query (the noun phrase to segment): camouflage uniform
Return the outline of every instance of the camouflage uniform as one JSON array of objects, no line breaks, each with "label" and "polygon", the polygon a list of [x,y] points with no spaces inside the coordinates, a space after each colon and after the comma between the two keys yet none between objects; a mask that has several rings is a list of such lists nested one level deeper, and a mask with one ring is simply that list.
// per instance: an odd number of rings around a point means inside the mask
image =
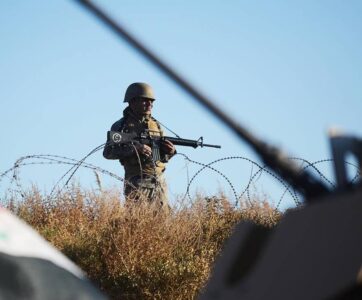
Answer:
[{"label": "camouflage uniform", "polygon": [[[155,204],[162,206],[167,207],[167,189],[163,174],[165,170],[165,164],[172,156],[164,153],[160,148],[161,160],[154,162],[151,157],[139,156],[133,144],[123,144],[119,146],[114,146],[106,145],[103,152],[104,157],[108,159],[119,159],[125,170],[125,180],[124,191],[126,198],[138,200],[141,199],[146,199],[151,202],[158,202]],[[140,134],[149,131],[149,135],[163,136],[163,132],[159,123],[151,116],[143,117],[141,119],[135,115],[128,106],[123,112],[123,118],[113,124],[110,130],[128,133],[135,133]]]}]

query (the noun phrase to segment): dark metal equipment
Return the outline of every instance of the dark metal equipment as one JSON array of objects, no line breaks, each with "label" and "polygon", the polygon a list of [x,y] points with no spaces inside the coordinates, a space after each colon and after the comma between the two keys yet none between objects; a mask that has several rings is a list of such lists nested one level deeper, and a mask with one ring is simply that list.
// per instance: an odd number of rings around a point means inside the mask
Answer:
[{"label": "dark metal equipment", "polygon": [[254,224],[245,222],[238,224],[216,263],[212,274],[202,295],[200,295],[199,300],[241,299],[245,300],[270,299],[282,300],[343,299],[362,299],[361,287],[362,245],[362,192],[361,188],[341,194],[318,198],[318,202],[300,209],[286,213],[278,226],[273,229],[262,228]]},{"label": "dark metal equipment", "polygon": [[[360,178],[362,145],[360,139],[352,136],[332,135],[330,140],[334,160],[337,185],[334,192],[326,196],[316,198],[313,203],[297,209],[286,212],[279,225],[272,229],[264,228],[248,222],[239,223],[224,250],[217,261],[212,276],[199,300],[244,299],[242,300],[261,299],[299,300],[306,299],[362,299],[362,187]],[[346,171],[347,165],[345,158],[348,153],[355,155],[358,161],[357,174],[352,180],[348,179]]]},{"label": "dark metal equipment", "polygon": [[[335,171],[337,186],[335,190],[329,189],[318,177],[294,164],[277,148],[266,143],[247,130],[223,111],[171,68],[92,2],[87,0],[75,0],[93,14],[119,37],[123,39],[157,68],[173,81],[222,122],[235,134],[249,145],[260,157],[268,167],[285,180],[298,192],[305,197],[304,205],[285,213],[279,225],[271,229],[260,227],[254,224],[245,222],[238,225],[216,263],[212,276],[200,296],[200,300],[233,299],[276,299],[280,300],[301,299],[362,299],[362,190],[360,178],[362,152],[361,139],[348,136],[335,135],[331,137],[332,152],[335,163]],[[354,155],[358,162],[358,175],[351,180],[348,179],[345,158],[348,153]]]},{"label": "dark metal equipment", "polygon": [[[358,163],[359,168],[357,173],[359,176],[360,172],[362,163],[362,139],[349,135],[344,135],[337,132],[330,132],[330,140],[331,148],[334,160],[334,168],[337,185],[337,189],[340,191],[347,190],[353,187],[355,179],[351,180],[348,178],[346,160],[349,155],[353,155],[356,159]],[[356,179],[359,177],[357,175]]]}]

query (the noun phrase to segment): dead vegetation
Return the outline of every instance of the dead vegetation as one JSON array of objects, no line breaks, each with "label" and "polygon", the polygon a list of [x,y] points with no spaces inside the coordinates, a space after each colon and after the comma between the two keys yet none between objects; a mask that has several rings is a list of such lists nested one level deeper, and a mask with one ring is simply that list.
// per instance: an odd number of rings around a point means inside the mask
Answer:
[{"label": "dead vegetation", "polygon": [[13,199],[6,204],[13,212],[32,226],[43,236],[84,270],[92,281],[112,299],[195,299],[209,277],[215,259],[220,252],[224,242],[230,235],[235,224],[241,220],[247,220],[267,226],[274,226],[281,216],[265,202],[256,201],[234,209],[222,194],[211,198],[196,197],[192,204],[179,205],[168,213],[160,213],[148,205],[130,205],[126,207],[119,200],[119,194],[116,190],[100,191],[85,191],[78,187],[74,186],[66,191],[58,194],[56,200],[49,200],[35,188],[24,195],[22,200]]}]

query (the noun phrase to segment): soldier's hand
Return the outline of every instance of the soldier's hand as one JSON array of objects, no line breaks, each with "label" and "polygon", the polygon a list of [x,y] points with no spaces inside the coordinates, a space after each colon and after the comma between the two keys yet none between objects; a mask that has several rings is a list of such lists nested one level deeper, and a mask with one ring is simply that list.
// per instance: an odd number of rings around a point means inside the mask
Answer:
[{"label": "soldier's hand", "polygon": [[144,144],[138,143],[136,144],[135,145],[135,146],[138,152],[139,153],[147,157],[151,156],[152,154],[152,150],[150,146]]},{"label": "soldier's hand", "polygon": [[172,142],[171,142],[168,140],[163,140],[161,145],[162,149],[166,154],[173,155],[176,151],[176,149]]}]

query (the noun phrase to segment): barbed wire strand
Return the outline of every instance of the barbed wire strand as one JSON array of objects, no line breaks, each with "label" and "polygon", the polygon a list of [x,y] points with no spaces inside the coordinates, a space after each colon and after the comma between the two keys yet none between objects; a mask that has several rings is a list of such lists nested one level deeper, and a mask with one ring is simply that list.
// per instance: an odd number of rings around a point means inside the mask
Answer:
[{"label": "barbed wire strand", "polygon": [[[190,162],[194,164],[202,166],[192,177],[189,181],[187,177],[187,187],[184,198],[187,196],[192,201],[190,193],[190,186],[197,176],[203,171],[207,169],[212,170],[224,178],[231,188],[236,200],[234,206],[236,207],[245,193],[247,193],[247,200],[251,203],[249,191],[252,184],[257,176],[259,179],[264,171],[269,175],[273,177],[285,187],[285,189],[277,204],[276,209],[278,209],[286,193],[289,193],[297,206],[301,204],[295,191],[293,193],[290,186],[283,180],[268,170],[266,165],[262,166],[248,158],[240,156],[233,156],[221,158],[206,164],[192,160],[186,155],[182,153],[176,153],[183,157],[187,163]],[[72,174],[72,177],[80,166],[104,174],[123,182],[126,184],[126,180],[123,178],[109,171],[85,162],[86,158],[100,149],[99,148],[105,144],[97,147],[90,152],[85,159],[79,160],[58,155],[44,154],[30,155],[19,158],[12,167],[0,174],[0,182],[4,177],[9,177],[10,183],[11,184],[15,183],[17,189],[12,189],[13,192],[19,193],[23,198],[25,195],[24,190],[21,184],[20,173],[20,168],[25,166],[34,165],[48,165],[63,164],[72,166],[71,170],[75,169]],[[220,171],[210,165],[233,159],[239,159],[248,161],[252,165],[252,169],[255,165],[258,169],[255,173],[251,172],[248,183],[243,191],[237,196],[236,190],[230,179]],[[315,165],[326,162],[333,162],[333,159],[325,159],[312,162],[302,158],[292,157],[289,159],[300,161],[306,165],[301,168],[303,169],[312,168],[318,173],[320,177],[335,188],[335,184],[326,177]],[[352,163],[345,161],[345,163],[355,168],[356,169],[356,173],[350,181],[351,184],[361,177],[360,171],[358,166]],[[31,159],[40,160],[40,161],[25,162]],[[13,172],[13,174],[10,178],[8,173]],[[65,177],[63,174],[62,179]],[[51,196],[53,191],[52,189]]]}]

